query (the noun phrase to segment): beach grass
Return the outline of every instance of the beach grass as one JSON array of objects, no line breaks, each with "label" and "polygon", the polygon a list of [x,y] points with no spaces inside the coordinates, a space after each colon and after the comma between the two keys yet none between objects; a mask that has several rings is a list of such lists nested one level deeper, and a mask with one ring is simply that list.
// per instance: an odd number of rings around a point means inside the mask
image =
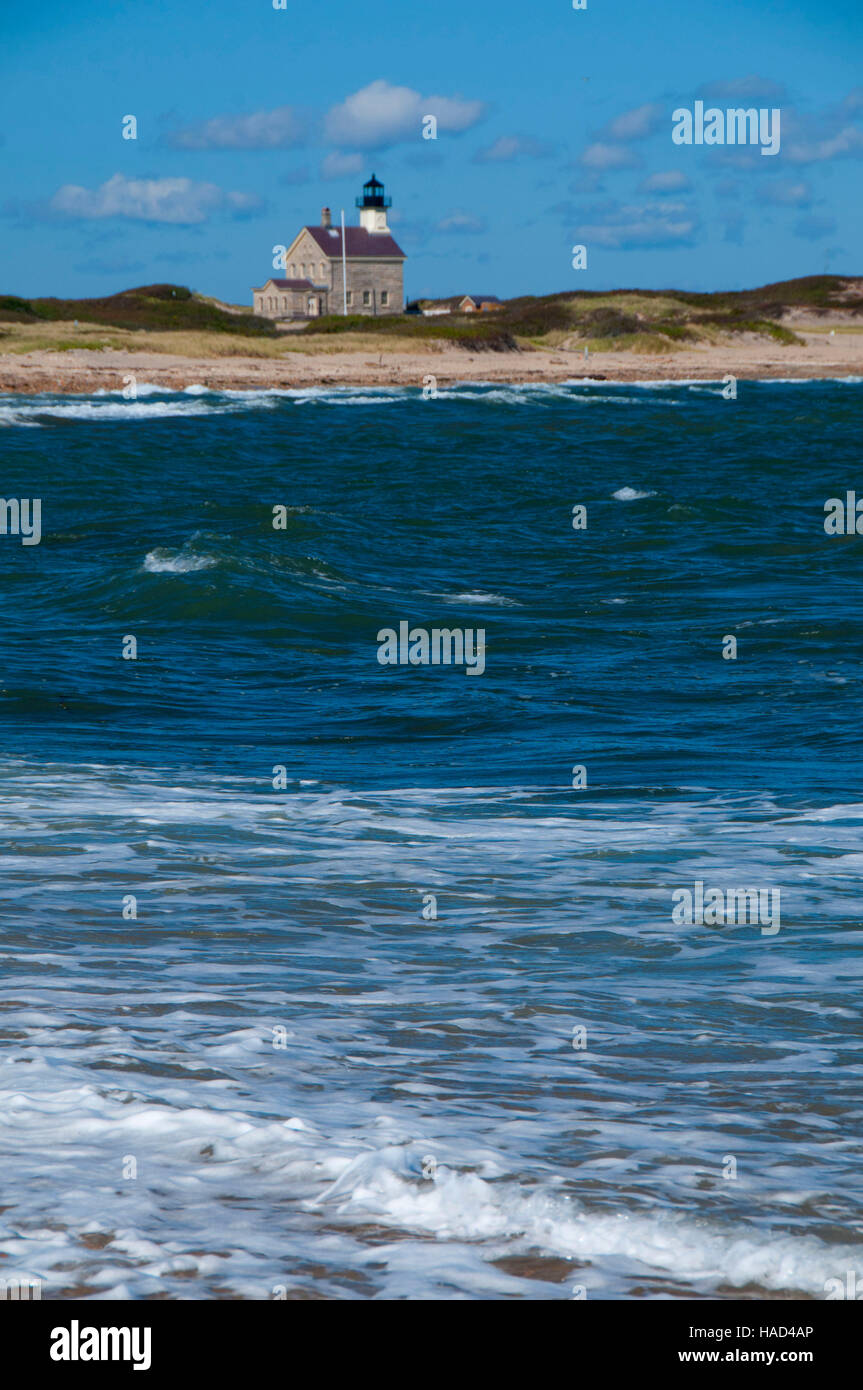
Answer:
[{"label": "beach grass", "polygon": [[383,335],[354,331],[333,339],[323,338],[311,342],[300,334],[282,334],[264,338],[199,331],[155,331],[115,329],[107,331],[99,325],[59,321],[51,324],[0,322],[0,354],[21,355],[39,351],[52,352],[76,351],[96,354],[103,351],[145,353],[194,358],[222,358],[243,357],[277,360],[294,355],[339,355],[349,352],[367,352],[376,356],[423,352],[433,355],[443,347],[439,339],[415,340],[403,335]]},{"label": "beach grass", "polygon": [[497,311],[462,315],[325,316],[287,331],[244,307],[195,293],[185,286],[150,285],[98,299],[68,300],[0,296],[0,353],[132,351],[200,358],[238,357],[281,360],[294,354],[397,353],[437,353],[453,347],[473,353],[554,350],[619,351],[650,354],[688,346],[714,346],[752,336],[780,345],[800,344],[799,331],[863,332],[863,280],[854,277],[812,276],[746,291],[707,293],[671,290],[566,291],[542,297],[526,296],[504,302]]}]

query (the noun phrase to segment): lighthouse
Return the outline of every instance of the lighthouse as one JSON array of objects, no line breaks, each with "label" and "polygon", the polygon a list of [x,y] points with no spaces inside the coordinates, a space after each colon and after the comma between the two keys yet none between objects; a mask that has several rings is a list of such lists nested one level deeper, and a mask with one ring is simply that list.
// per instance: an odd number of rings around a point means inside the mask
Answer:
[{"label": "lighthouse", "polygon": [[384,186],[373,173],[356,200],[361,225],[335,227],[330,209],[322,208],[320,223],[304,225],[289,244],[279,248],[284,264],[283,276],[272,278],[253,290],[254,312],[276,321],[304,319],[337,314],[378,316],[402,314],[404,307],[403,271],[405,255],[391,234],[386,213],[393,200],[385,195]]},{"label": "lighthouse", "polygon": [[356,205],[360,212],[360,226],[373,234],[390,234],[387,219],[387,210],[392,204],[392,199],[384,195],[384,185],[378,181],[374,173],[371,178],[363,186],[363,196],[356,199]]}]

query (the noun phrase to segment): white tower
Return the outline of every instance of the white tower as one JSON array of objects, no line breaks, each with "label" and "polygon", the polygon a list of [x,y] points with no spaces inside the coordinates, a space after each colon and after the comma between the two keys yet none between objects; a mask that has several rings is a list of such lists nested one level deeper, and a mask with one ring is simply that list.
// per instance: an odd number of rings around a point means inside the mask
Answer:
[{"label": "white tower", "polygon": [[378,233],[389,234],[390,230],[387,221],[387,210],[392,204],[392,199],[384,196],[384,185],[379,182],[373,174],[371,179],[363,185],[363,196],[356,199],[356,205],[360,210],[360,225],[370,233]]}]

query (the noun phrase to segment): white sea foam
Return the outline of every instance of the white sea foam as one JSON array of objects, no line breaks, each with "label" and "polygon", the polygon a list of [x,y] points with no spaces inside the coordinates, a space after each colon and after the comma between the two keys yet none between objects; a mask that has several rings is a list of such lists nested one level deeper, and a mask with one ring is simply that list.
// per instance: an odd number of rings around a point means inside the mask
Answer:
[{"label": "white sea foam", "polygon": [[607,389],[622,391],[630,389],[658,391],[680,387],[707,384],[710,378],[656,378],[621,381],[597,379],[590,383],[581,379],[572,379],[567,381],[566,385],[597,384]]},{"label": "white sea foam", "polygon": [[546,1190],[528,1191],[517,1185],[437,1166],[433,1181],[418,1182],[424,1172],[422,1147],[381,1149],[349,1161],[330,1189],[317,1200],[336,1204],[342,1213],[373,1215],[403,1229],[425,1231],[439,1239],[474,1241],[516,1240],[521,1248],[597,1263],[622,1256],[632,1267],[661,1272],[709,1288],[725,1283],[737,1288],[752,1284],[771,1291],[800,1291],[823,1296],[825,1281],[859,1261],[859,1246],[829,1246],[812,1237],[788,1236],[757,1238],[745,1227],[723,1232],[707,1221],[696,1221],[671,1212],[649,1217],[631,1211],[612,1214],[589,1211]]},{"label": "white sea foam", "polygon": [[498,594],[479,591],[470,591],[451,594],[428,591],[418,591],[426,596],[432,597],[449,604],[485,604],[490,606],[509,607],[522,606],[518,601]]},{"label": "white sea foam", "polygon": [[215,558],[205,555],[196,555],[185,550],[173,552],[165,548],[157,548],[146,555],[142,568],[150,573],[175,573],[179,574],[199,571],[214,567],[218,562]]},{"label": "white sea foam", "polygon": [[8,406],[0,406],[0,427],[10,427],[14,426],[25,427],[33,427],[38,428],[38,422],[27,418],[25,413],[20,409]]},{"label": "white sea foam", "polygon": [[17,425],[36,425],[51,419],[95,423],[131,421],[142,422],[173,418],[195,418],[236,413],[244,409],[271,407],[277,403],[269,392],[244,393],[241,398],[232,399],[223,393],[210,392],[207,388],[173,393],[155,387],[150,390],[138,390],[139,400],[112,399],[122,392],[95,392],[92,396],[46,397],[16,400],[15,406],[0,406],[0,421],[6,416],[6,423]]},{"label": "white sea foam", "polygon": [[[91,422],[144,421],[223,414],[248,409],[273,409],[282,401],[300,406],[315,405],[335,406],[386,405],[418,399],[422,388],[405,385],[356,387],[350,386],[231,388],[218,389],[195,384],[176,391],[155,383],[139,382],[134,400],[109,398],[123,397],[123,388],[102,388],[89,393],[59,396],[50,393],[10,397],[0,407],[0,426],[35,427],[50,419]],[[468,381],[440,389],[436,403],[457,400],[523,406],[557,400],[584,407],[605,404],[636,406],[653,394],[661,405],[680,408],[685,402],[668,396],[667,391],[686,386],[695,397],[722,394],[708,389],[713,379],[688,378],[618,382],[591,378],[571,378],[561,383]],[[798,385],[815,383],[853,385],[863,383],[863,376],[850,376],[829,378],[766,378],[747,382],[754,386]]]},{"label": "white sea foam", "polygon": [[175,417],[194,417],[210,413],[210,407],[203,403],[199,404],[177,398],[170,400],[111,402],[104,399],[100,401],[71,401],[67,403],[49,402],[19,406],[17,412],[22,419],[37,421],[42,418],[85,421],[92,422],[147,420]]},{"label": "white sea foam", "polygon": [[[537,1254],[574,1260],[572,1279],[599,1294],[619,1287],[619,1269],[636,1279],[656,1274],[706,1295],[721,1286],[824,1296],[826,1281],[858,1266],[859,1245],[829,1245],[808,1234],[759,1234],[740,1222],[724,1226],[672,1211],[598,1210],[565,1195],[549,1180],[527,1183],[508,1175],[502,1154],[429,1136],[421,1140],[404,1136],[403,1123],[380,1113],[365,1135],[332,1133],[307,1115],[289,1112],[277,1121],[239,1109],[235,1086],[210,1082],[208,1104],[195,1103],[194,1066],[173,1081],[171,1103],[145,1101],[127,1090],[74,1082],[56,1036],[45,1028],[31,1046],[16,1045],[0,1095],[8,1130],[0,1148],[4,1158],[24,1149],[41,1172],[53,1158],[58,1185],[49,1220],[22,1219],[0,1226],[4,1268],[44,1279],[49,1294],[61,1290],[89,1244],[86,1281],[92,1292],[125,1286],[136,1295],[175,1288],[174,1279],[193,1274],[203,1281],[257,1280],[258,1296],[267,1296],[267,1268],[277,1269],[298,1239],[290,1211],[319,1213],[330,1231],[342,1228],[341,1240],[317,1248],[316,1260],[363,1264],[372,1256],[350,1240],[350,1231],[374,1223],[389,1227],[415,1254],[408,1270],[389,1258],[390,1246],[375,1244],[379,1280],[394,1297],[447,1278],[447,1249],[464,1247],[458,1284],[468,1293],[514,1292],[517,1284],[500,1278],[493,1262],[506,1255]],[[200,1060],[212,1071],[219,1064],[259,1070],[273,1052],[264,1027],[224,1034]],[[123,1155],[135,1154],[141,1170],[136,1183],[90,1186],[64,1178],[64,1164],[120,1165]],[[183,1204],[172,1210],[170,1237],[142,1224],[152,1191],[168,1187],[183,1193]],[[122,1032],[115,1029],[114,1060],[135,1060]],[[432,1236],[423,1267],[416,1266],[417,1241]],[[289,1029],[288,1046],[301,1051],[308,1041]],[[91,1255],[94,1235],[100,1235],[101,1265]],[[27,1201],[35,1217],[40,1199],[35,1191]],[[204,1235],[217,1211],[213,1241]],[[554,1297],[568,1297],[568,1287],[554,1286]]]},{"label": "white sea foam", "polygon": [[346,394],[347,387],[339,391],[303,392],[295,395],[294,400],[296,405],[324,405],[355,406],[393,404],[409,399],[408,395],[385,394]]},{"label": "white sea foam", "polygon": [[644,491],[633,488],[629,486],[625,486],[615,491],[612,495],[615,499],[625,501],[638,500],[648,498],[656,495],[655,491]]},{"label": "white sea foam", "polygon": [[[135,385],[135,394],[137,398],[155,395],[171,395],[176,393],[172,388],[160,384],[137,381]],[[129,399],[126,395],[127,386],[112,388],[101,388],[93,391],[92,395],[97,398],[99,397],[118,396]]]},{"label": "white sea foam", "polygon": [[[0,1166],[6,1175],[0,1226],[0,1264],[45,1278],[45,1298],[84,1286],[87,1296],[267,1297],[288,1268],[299,1286],[337,1297],[348,1269],[371,1297],[568,1297],[569,1285],[504,1272],[505,1256],[566,1258],[591,1296],[627,1297],[654,1277],[662,1290],[709,1297],[747,1286],[824,1297],[824,1283],[854,1265],[860,1167],[841,1120],[853,1099],[856,987],[848,928],[858,916],[859,803],[800,812],[769,797],[691,795],[573,800],[567,786],[488,785],[354,790],[304,778],[275,793],[268,765],[234,776],[4,760],[0,828],[11,847],[0,888],[0,912],[13,929],[0,940],[0,1001],[9,1038],[0,1072]],[[780,955],[746,927],[681,931],[670,920],[670,887],[706,876],[713,882],[781,882],[790,924]],[[104,908],[138,885],[140,921],[124,922],[105,951]],[[788,1111],[764,1126],[762,1098],[780,1083]],[[722,1156],[746,1142],[738,1181],[722,1183]],[[670,966],[633,977],[631,960],[665,952]],[[831,1059],[835,1107],[825,1115],[819,1078]],[[425,889],[441,895],[433,928],[419,917]],[[589,1026],[589,1049],[577,1056],[570,1043],[573,1022]],[[605,961],[601,980],[574,965],[594,950]],[[59,933],[15,934],[16,925],[57,921]],[[845,1226],[849,1239],[830,1246],[820,1233]],[[123,1180],[124,1156],[137,1157],[137,1180]],[[739,1092],[727,1092],[728,1066],[739,1078]]]},{"label": "white sea foam", "polygon": [[790,384],[794,385],[819,383],[830,384],[847,384],[854,385],[863,383],[863,377],[855,375],[848,375],[843,377],[830,377],[826,378],[816,377],[812,378],[800,377],[792,378],[770,377],[759,379],[759,385],[779,385]]}]

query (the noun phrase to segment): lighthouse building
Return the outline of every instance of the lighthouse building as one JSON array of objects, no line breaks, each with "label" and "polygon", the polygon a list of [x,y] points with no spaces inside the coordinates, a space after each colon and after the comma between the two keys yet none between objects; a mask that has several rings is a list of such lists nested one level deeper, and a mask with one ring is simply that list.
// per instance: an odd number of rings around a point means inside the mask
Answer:
[{"label": "lighthouse building", "polygon": [[392,200],[385,195],[384,187],[373,174],[356,201],[359,212],[359,226],[346,226],[343,247],[341,226],[333,226],[330,208],[322,209],[320,226],[304,226],[286,249],[284,278],[272,278],[253,292],[254,313],[273,319],[307,319],[326,314],[357,314],[373,316],[402,313],[404,304],[403,273],[405,255],[390,233],[387,216]]}]

